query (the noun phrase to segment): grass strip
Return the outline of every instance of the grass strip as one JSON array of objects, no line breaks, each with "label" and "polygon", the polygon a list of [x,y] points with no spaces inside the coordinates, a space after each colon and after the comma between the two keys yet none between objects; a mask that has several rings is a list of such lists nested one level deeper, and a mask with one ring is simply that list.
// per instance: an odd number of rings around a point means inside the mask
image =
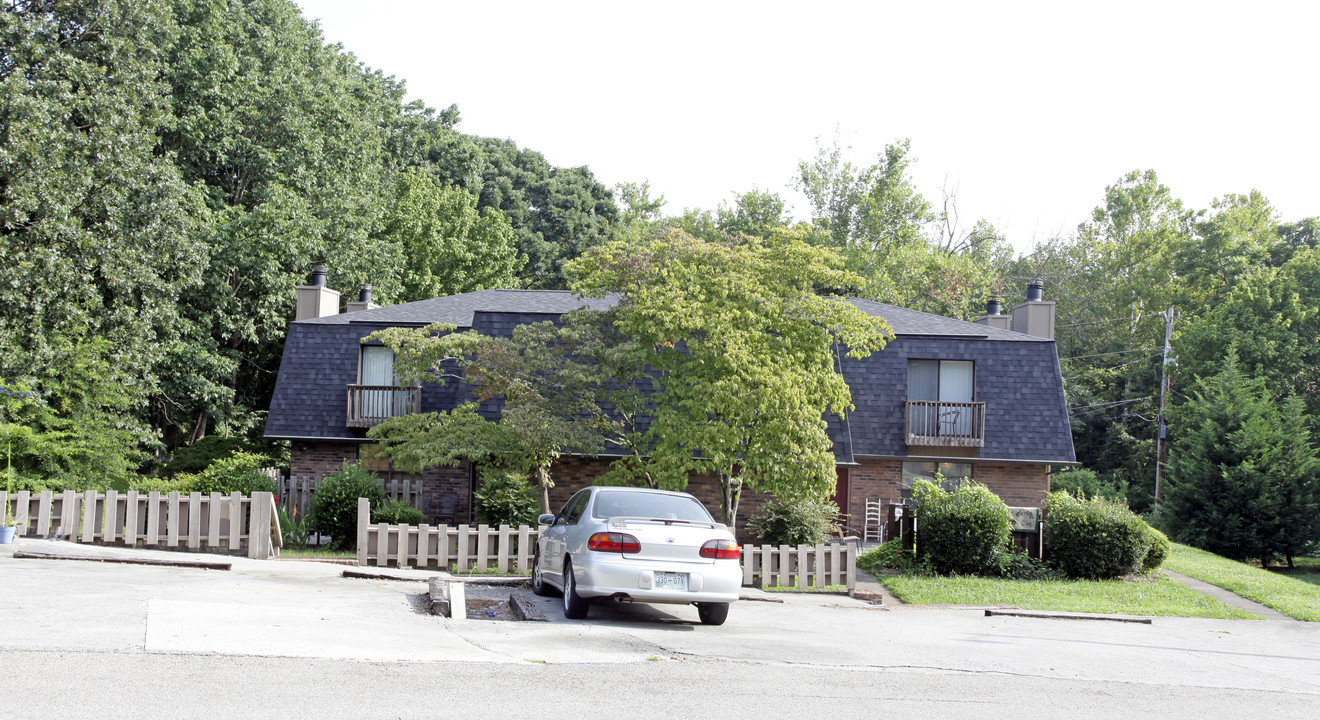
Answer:
[{"label": "grass strip", "polygon": [[1097,581],[1034,581],[971,577],[932,577],[899,575],[880,577],[881,581],[895,597],[905,603],[922,604],[1006,605],[1029,610],[1110,614],[1237,619],[1260,619],[1256,615],[1231,607],[1169,579],[1159,579],[1151,582]]},{"label": "grass strip", "polygon": [[1187,546],[1174,543],[1164,568],[1207,582],[1267,606],[1296,619],[1315,622],[1320,621],[1320,585],[1312,584],[1297,578],[1265,570],[1227,559],[1217,555]]},{"label": "grass strip", "polygon": [[355,559],[357,556],[355,552],[347,551],[333,551],[311,548],[280,548],[280,557],[319,558],[351,558]]}]

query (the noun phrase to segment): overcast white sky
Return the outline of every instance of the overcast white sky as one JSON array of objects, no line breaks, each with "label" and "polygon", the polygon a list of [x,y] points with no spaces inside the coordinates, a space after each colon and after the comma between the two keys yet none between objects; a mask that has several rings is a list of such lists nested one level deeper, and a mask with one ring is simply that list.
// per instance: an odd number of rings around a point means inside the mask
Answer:
[{"label": "overcast white sky", "polygon": [[318,19],[328,41],[341,43],[367,65],[406,80],[410,96],[438,108],[458,103],[465,133],[510,138],[561,166],[587,165],[605,183],[648,180],[673,214],[688,206],[710,209],[753,186],[782,193],[801,219],[809,214],[805,199],[790,188],[797,164],[839,133],[857,161],[869,164],[888,141],[911,137],[915,182],[928,199],[938,202],[942,184],[955,187],[964,223],[989,218],[1021,249],[1077,226],[1103,198],[1103,189],[1129,170],[1151,168],[1189,206],[1200,208],[1222,194],[1260,189],[1288,221],[1320,214],[1320,64],[1313,38],[1320,25],[1320,2],[822,2],[622,2],[499,2],[298,0],[308,18]]}]

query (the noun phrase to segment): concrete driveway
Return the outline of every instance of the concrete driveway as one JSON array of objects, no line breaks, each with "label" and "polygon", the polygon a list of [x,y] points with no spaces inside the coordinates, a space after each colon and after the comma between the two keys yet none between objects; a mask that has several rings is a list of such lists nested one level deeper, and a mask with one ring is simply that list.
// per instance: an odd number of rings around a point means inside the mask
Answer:
[{"label": "concrete driveway", "polygon": [[[245,687],[279,698],[280,686],[250,679],[250,666],[286,673],[316,668],[309,681],[331,683],[299,708],[321,706],[321,716],[338,716],[336,677],[417,678],[416,694],[435,693],[442,676],[458,684],[465,678],[520,694],[527,683],[545,683],[548,696],[573,700],[584,679],[589,687],[629,687],[616,708],[622,716],[647,717],[659,707],[682,706],[693,693],[724,699],[722,688],[745,701],[726,707],[733,717],[760,706],[763,718],[785,701],[814,703],[821,708],[874,709],[877,695],[918,715],[939,706],[941,717],[970,717],[1032,707],[1044,700],[1074,706],[1068,716],[1107,716],[1141,708],[1172,717],[1217,717],[1243,702],[1281,717],[1314,717],[1320,695],[1320,624],[1156,618],[1149,624],[984,616],[982,609],[887,609],[842,596],[783,595],[784,602],[739,602],[721,628],[699,625],[694,607],[597,604],[586,621],[566,621],[554,600],[542,600],[549,622],[454,621],[425,614],[422,600],[430,573],[404,571],[416,581],[347,579],[338,565],[191,555],[233,563],[230,571],[71,561],[17,559],[0,550],[0,654],[6,667],[41,667],[46,675],[9,678],[36,691],[84,683],[84,693],[104,693],[102,710],[114,710],[123,698],[89,679],[135,670],[134,683],[167,683],[181,667],[197,666],[193,679],[205,688],[237,671]],[[360,690],[378,707],[390,707],[368,681]],[[488,694],[476,694],[473,707],[490,706]]]}]

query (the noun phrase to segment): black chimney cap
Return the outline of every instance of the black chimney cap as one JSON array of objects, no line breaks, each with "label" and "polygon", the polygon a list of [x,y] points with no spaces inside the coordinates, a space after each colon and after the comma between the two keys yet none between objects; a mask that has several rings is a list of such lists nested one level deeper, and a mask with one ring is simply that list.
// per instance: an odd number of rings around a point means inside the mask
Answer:
[{"label": "black chimney cap", "polygon": [[1034,302],[1041,301],[1043,297],[1043,291],[1044,281],[1039,278],[1034,278],[1028,285],[1026,299],[1027,302]]},{"label": "black chimney cap", "polygon": [[986,309],[986,315],[991,316],[996,316],[1001,315],[1002,306],[1000,298],[996,297],[987,300]]},{"label": "black chimney cap", "polygon": [[310,281],[310,285],[320,287],[327,285],[327,277],[328,269],[326,265],[318,264],[313,267]]},{"label": "black chimney cap", "polygon": [[363,303],[371,303],[372,297],[372,285],[366,284],[360,289],[359,301]]}]

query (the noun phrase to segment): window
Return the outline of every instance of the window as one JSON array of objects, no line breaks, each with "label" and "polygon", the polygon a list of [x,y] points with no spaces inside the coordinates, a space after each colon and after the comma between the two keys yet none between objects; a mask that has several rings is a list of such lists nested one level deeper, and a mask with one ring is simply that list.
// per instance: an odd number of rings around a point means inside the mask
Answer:
[{"label": "window", "polygon": [[589,494],[589,491],[583,489],[566,503],[560,514],[559,519],[566,524],[573,525],[577,523],[584,513]]},{"label": "window", "polygon": [[[902,462],[901,497],[906,500],[912,497],[912,488],[916,480],[923,479],[938,485],[947,491],[953,491],[965,481],[972,479],[972,463],[937,462]],[[942,476],[942,480],[937,480],[937,473]]]},{"label": "window", "polygon": [[973,387],[974,365],[971,361],[925,360],[909,360],[907,399],[913,401],[964,402],[973,402]]},{"label": "window", "polygon": [[397,385],[394,372],[394,354],[391,349],[381,346],[363,346],[362,351],[360,376],[362,385],[373,386],[387,386],[392,387]]},{"label": "window", "polygon": [[913,360],[908,363],[907,411],[909,436],[928,438],[971,437],[978,427],[973,410],[967,403],[972,403],[974,394],[974,367],[972,361],[928,360]]}]

